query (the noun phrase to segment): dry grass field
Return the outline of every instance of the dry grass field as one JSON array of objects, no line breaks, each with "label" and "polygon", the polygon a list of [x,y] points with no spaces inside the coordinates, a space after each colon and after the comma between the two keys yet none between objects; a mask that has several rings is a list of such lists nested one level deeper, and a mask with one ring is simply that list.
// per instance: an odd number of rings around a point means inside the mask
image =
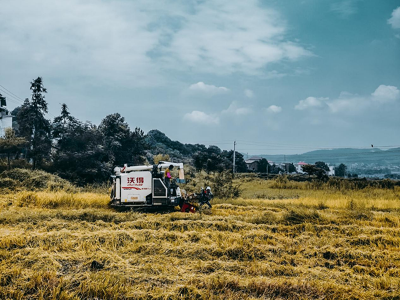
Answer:
[{"label": "dry grass field", "polygon": [[309,189],[302,183],[291,186],[257,180],[247,180],[243,185],[243,198],[232,200],[214,199],[212,210],[196,214],[121,212],[108,208],[108,194],[58,191],[23,191],[4,193],[0,196],[0,299],[396,299],[400,299],[400,188],[378,189],[369,188],[360,190]]}]

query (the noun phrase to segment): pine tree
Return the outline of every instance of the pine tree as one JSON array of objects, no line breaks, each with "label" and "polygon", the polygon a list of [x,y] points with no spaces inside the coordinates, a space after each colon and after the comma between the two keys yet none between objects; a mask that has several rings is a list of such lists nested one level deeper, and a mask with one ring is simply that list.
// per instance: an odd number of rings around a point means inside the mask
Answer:
[{"label": "pine tree", "polygon": [[52,126],[53,131],[52,136],[57,139],[62,139],[66,133],[69,127],[77,125],[78,122],[77,119],[72,116],[71,115],[66,104],[64,102],[61,107],[61,112],[60,116],[55,117]]},{"label": "pine tree", "polygon": [[48,92],[43,85],[42,77],[39,77],[32,82],[31,83],[32,96],[31,101],[26,99],[19,112],[17,117],[19,121],[19,133],[27,139],[29,146],[27,150],[27,158],[32,160],[33,165],[33,169],[40,167],[45,159],[49,158],[51,147],[51,135],[50,137],[51,129],[50,123],[44,116],[47,111],[47,103],[44,94]]}]

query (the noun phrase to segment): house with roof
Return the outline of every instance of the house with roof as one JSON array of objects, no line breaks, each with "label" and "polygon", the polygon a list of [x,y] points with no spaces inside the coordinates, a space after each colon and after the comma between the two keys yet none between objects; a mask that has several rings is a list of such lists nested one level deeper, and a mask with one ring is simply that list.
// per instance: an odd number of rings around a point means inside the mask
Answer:
[{"label": "house with roof", "polygon": [[246,160],[245,161],[245,162],[247,166],[248,171],[257,171],[259,162],[262,158],[258,156],[254,156]]}]

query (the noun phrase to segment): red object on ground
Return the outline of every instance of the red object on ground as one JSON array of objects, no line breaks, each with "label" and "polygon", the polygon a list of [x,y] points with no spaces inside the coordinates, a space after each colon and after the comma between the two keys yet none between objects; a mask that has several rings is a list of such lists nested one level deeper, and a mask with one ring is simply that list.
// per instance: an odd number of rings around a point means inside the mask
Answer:
[{"label": "red object on ground", "polygon": [[194,213],[196,212],[196,207],[193,205],[189,203],[184,203],[182,207],[181,212]]}]

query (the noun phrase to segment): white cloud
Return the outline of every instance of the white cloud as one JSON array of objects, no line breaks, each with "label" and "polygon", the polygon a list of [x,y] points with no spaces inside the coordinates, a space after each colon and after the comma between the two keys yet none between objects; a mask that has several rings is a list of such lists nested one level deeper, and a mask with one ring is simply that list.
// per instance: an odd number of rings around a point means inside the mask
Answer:
[{"label": "white cloud", "polygon": [[397,87],[393,86],[380,85],[375,91],[372,95],[372,99],[379,102],[389,102],[397,100],[400,98],[400,92]]},{"label": "white cloud", "polygon": [[252,90],[248,89],[247,88],[244,92],[245,96],[248,98],[253,98],[254,96],[254,92]]},{"label": "white cloud", "polygon": [[272,70],[264,69],[267,64],[283,61],[295,61],[312,54],[297,42],[289,41],[286,34],[286,25],[277,12],[261,6],[258,0],[238,1],[223,0],[187,1],[171,1],[141,0],[133,1],[117,0],[113,1],[77,0],[62,1],[42,0],[2,0],[0,12],[0,32],[0,57],[5,58],[2,67],[18,74],[35,73],[47,78],[52,77],[70,82],[75,79],[80,82],[84,79],[95,85],[120,85],[128,87],[136,86],[167,85],[172,79],[171,70],[218,74],[227,74],[238,72],[249,74],[267,73]]},{"label": "white cloud", "polygon": [[325,103],[328,98],[323,98],[309,97],[307,98],[299,101],[299,102],[295,107],[296,110],[304,110],[312,108],[319,108],[323,107]]},{"label": "white cloud", "polygon": [[190,113],[186,113],[184,116],[184,120],[189,121],[194,123],[198,123],[204,125],[215,125],[219,124],[219,117],[214,115],[207,114],[201,111],[193,111]]},{"label": "white cloud", "polygon": [[344,0],[339,2],[331,4],[331,10],[339,14],[341,17],[346,18],[356,13],[357,13],[357,7],[356,0]]},{"label": "white cloud", "polygon": [[355,112],[360,112],[369,104],[365,97],[361,97],[361,96],[344,91],[342,91],[339,96],[338,98],[331,100],[326,102],[329,108],[329,111],[333,113],[343,112],[351,114]]},{"label": "white cloud", "polygon": [[272,113],[279,113],[283,110],[282,109],[280,106],[272,105],[267,108],[267,112]]},{"label": "white cloud", "polygon": [[293,43],[285,40],[285,24],[275,10],[261,8],[257,0],[240,1],[220,0],[213,1],[197,1],[192,14],[183,15],[184,26],[173,34],[170,44],[164,49],[172,63],[180,62],[184,65],[201,72],[211,72],[221,74],[227,74],[235,72],[241,72],[249,74],[260,74],[260,69],[271,63],[287,60],[296,60],[312,54],[297,43]]},{"label": "white cloud", "polygon": [[330,100],[327,98],[321,98],[309,97],[305,100],[301,100],[298,105],[295,106],[295,109],[302,110],[315,107],[319,108],[328,107],[330,112],[333,113],[359,114],[367,109],[379,109],[380,106],[391,103],[400,99],[400,92],[397,87],[393,86],[381,85],[371,94],[366,96],[362,96],[345,92],[341,92],[338,98]]},{"label": "white cloud", "polygon": [[241,116],[248,115],[254,111],[249,107],[244,107],[240,106],[238,102],[233,101],[227,109],[223,110],[219,113],[215,114],[208,114],[204,112],[195,110],[190,113],[186,113],[183,118],[184,120],[205,125],[216,125],[220,123],[220,117],[227,116],[231,117],[232,116]]},{"label": "white cloud", "polygon": [[398,7],[392,12],[392,16],[391,17],[388,21],[388,25],[389,24],[395,29],[400,29],[400,7]]},{"label": "white cloud", "polygon": [[197,92],[204,93],[210,95],[223,94],[229,92],[229,89],[225,87],[219,87],[212,85],[205,84],[204,82],[199,82],[189,86],[189,90],[193,92]]},{"label": "white cloud", "polygon": [[237,101],[233,101],[227,109],[222,111],[222,114],[231,114],[239,116],[243,115],[247,115],[253,112],[251,108],[249,107],[241,107]]},{"label": "white cloud", "polygon": [[50,77],[61,78],[67,81],[74,80],[80,81],[84,79],[89,80],[98,85],[106,84],[131,86],[136,85],[153,85],[155,81],[162,81],[157,67],[146,53],[158,45],[159,34],[146,29],[152,21],[152,17],[148,15],[135,4],[123,2],[100,2],[91,0],[83,2],[78,0],[62,1],[40,0],[36,1],[22,0],[17,3],[11,0],[4,0],[0,12],[0,27],[6,26],[7,30],[0,30],[0,38],[2,45],[0,52],[0,57],[6,57],[10,67],[18,63],[20,69],[25,73],[36,73],[46,78]]},{"label": "white cloud", "polygon": [[365,98],[360,98],[356,97],[355,98],[337,99],[327,103],[328,106],[331,112],[334,113],[344,112],[349,113],[360,112],[369,103],[365,102]]}]

